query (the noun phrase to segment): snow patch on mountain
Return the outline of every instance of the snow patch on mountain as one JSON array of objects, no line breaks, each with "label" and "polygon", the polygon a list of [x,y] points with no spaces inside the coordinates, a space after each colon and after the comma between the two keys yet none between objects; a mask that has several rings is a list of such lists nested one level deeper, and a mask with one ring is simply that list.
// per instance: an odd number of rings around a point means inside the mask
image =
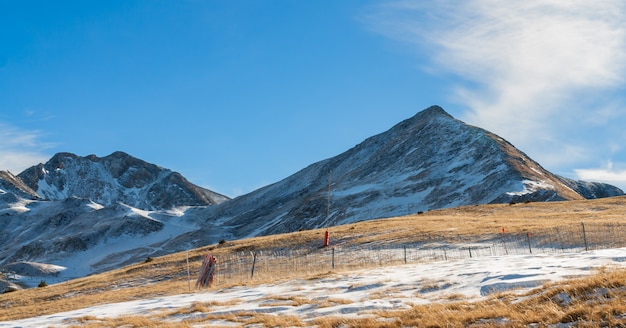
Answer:
[{"label": "snow patch on mountain", "polygon": [[99,210],[103,208],[104,208],[104,206],[100,204],[94,202],[90,200],[88,204],[85,206],[87,206],[93,210]]},{"label": "snow patch on mountain", "polygon": [[534,193],[540,190],[554,190],[554,186],[550,183],[546,181],[540,181],[524,180],[520,182],[521,187],[521,191],[515,191],[507,192],[508,195],[515,196],[521,196]]}]

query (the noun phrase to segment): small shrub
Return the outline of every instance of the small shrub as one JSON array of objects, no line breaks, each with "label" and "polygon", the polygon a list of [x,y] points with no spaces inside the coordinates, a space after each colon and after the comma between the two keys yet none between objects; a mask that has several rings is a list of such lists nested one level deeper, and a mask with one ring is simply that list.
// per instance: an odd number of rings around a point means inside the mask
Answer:
[{"label": "small shrub", "polygon": [[153,261],[154,259],[150,257],[147,257],[145,261],[145,263],[148,263]]},{"label": "small shrub", "polygon": [[219,245],[223,245],[227,242],[223,239],[222,239],[219,241]]},{"label": "small shrub", "polygon": [[45,280],[41,280],[39,284],[38,285],[39,288],[46,287],[47,285],[46,281]]}]

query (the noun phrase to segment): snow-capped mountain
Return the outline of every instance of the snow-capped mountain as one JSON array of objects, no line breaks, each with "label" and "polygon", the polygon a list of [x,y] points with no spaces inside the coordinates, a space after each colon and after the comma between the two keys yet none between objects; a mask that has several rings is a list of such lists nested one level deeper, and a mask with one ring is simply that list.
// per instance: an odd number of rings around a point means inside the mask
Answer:
[{"label": "snow-capped mountain", "polygon": [[433,106],[402,122],[385,132],[369,138],[338,156],[315,163],[286,179],[230,201],[220,206],[206,209],[208,227],[215,225],[228,226],[234,238],[294,231],[336,225],[377,218],[396,216],[436,209],[475,204],[569,200],[623,195],[622,190],[607,184],[576,181],[553,175],[501,137],[480,128],[468,125],[454,118],[437,106]]},{"label": "snow-capped mountain", "polygon": [[[123,263],[138,261],[143,254],[156,252],[149,245],[156,243],[163,243],[174,236],[199,229],[198,225],[181,217],[189,207],[199,208],[216,205],[230,199],[225,196],[192,184],[178,173],[140,160],[122,152],[116,152],[100,159],[94,155],[83,157],[68,153],[55,154],[47,163],[31,167],[16,176],[6,171],[0,171],[0,268],[10,263],[29,261],[61,264],[68,268],[60,277],[75,277],[111,268]],[[129,250],[139,255],[122,258],[111,255]]]},{"label": "snow-capped mountain", "polygon": [[58,154],[45,164],[34,166],[16,176],[0,171],[0,265],[25,261],[52,264],[68,268],[59,278],[75,277],[110,269],[151,257],[216,243],[222,239],[232,239],[309,229],[464,205],[513,202],[569,200],[623,195],[623,191],[607,184],[576,181],[553,175],[501,137],[453,118],[440,107],[433,106],[398,124],[385,132],[367,139],[342,154],[313,164],[280,181],[231,200],[217,193],[195,186],[178,174],[119,152],[100,158],[93,155],[82,157],[67,153]]},{"label": "snow-capped mountain", "polygon": [[49,200],[62,200],[72,197],[86,198],[103,205],[111,205],[118,202],[138,208],[149,210],[164,209],[180,206],[214,205],[225,201],[229,198],[212,191],[199,187],[191,183],[178,173],[138,159],[122,152],[115,152],[108,156],[100,158],[94,155],[82,157],[69,153],[59,153],[55,155],[46,163],[31,167],[22,172],[18,176],[28,187],[42,197]]}]

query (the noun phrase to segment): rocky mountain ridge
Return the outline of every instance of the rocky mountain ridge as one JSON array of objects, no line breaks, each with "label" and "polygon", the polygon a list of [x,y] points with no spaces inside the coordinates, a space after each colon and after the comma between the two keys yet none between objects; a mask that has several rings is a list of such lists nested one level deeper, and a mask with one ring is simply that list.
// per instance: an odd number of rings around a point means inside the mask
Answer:
[{"label": "rocky mountain ridge", "polygon": [[214,205],[224,202],[230,198],[217,193],[197,186],[191,183],[178,173],[144,161],[119,151],[102,158],[92,155],[82,157],[69,153],[59,153],[55,155],[46,163],[31,167],[17,175],[30,190],[34,190],[40,197],[49,200],[58,201],[73,197],[85,198],[104,205],[112,205],[118,202],[142,209],[148,210],[167,209],[179,206],[191,206]]},{"label": "rocky mountain ridge", "polygon": [[623,191],[607,184],[576,181],[553,175],[501,137],[477,127],[470,126],[454,118],[437,106],[433,106],[336,156],[313,164],[282,180],[231,200],[220,194],[195,186],[178,174],[120,152],[101,158],[94,155],[83,157],[68,153],[59,153],[46,163],[34,166],[15,176],[7,172],[0,172],[0,267],[9,263],[30,262],[52,264],[67,268],[59,274],[60,280],[111,269],[147,258],[232,239],[309,229],[464,205],[513,202],[569,200],[623,195]]}]

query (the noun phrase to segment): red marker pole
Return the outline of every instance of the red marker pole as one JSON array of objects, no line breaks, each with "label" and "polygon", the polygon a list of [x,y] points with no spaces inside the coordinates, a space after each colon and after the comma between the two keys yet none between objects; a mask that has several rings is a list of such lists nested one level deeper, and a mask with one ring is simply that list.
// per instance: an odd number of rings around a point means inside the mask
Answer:
[{"label": "red marker pole", "polygon": [[329,246],[329,234],[328,230],[326,230],[324,240],[324,245],[322,246],[327,247]]}]

